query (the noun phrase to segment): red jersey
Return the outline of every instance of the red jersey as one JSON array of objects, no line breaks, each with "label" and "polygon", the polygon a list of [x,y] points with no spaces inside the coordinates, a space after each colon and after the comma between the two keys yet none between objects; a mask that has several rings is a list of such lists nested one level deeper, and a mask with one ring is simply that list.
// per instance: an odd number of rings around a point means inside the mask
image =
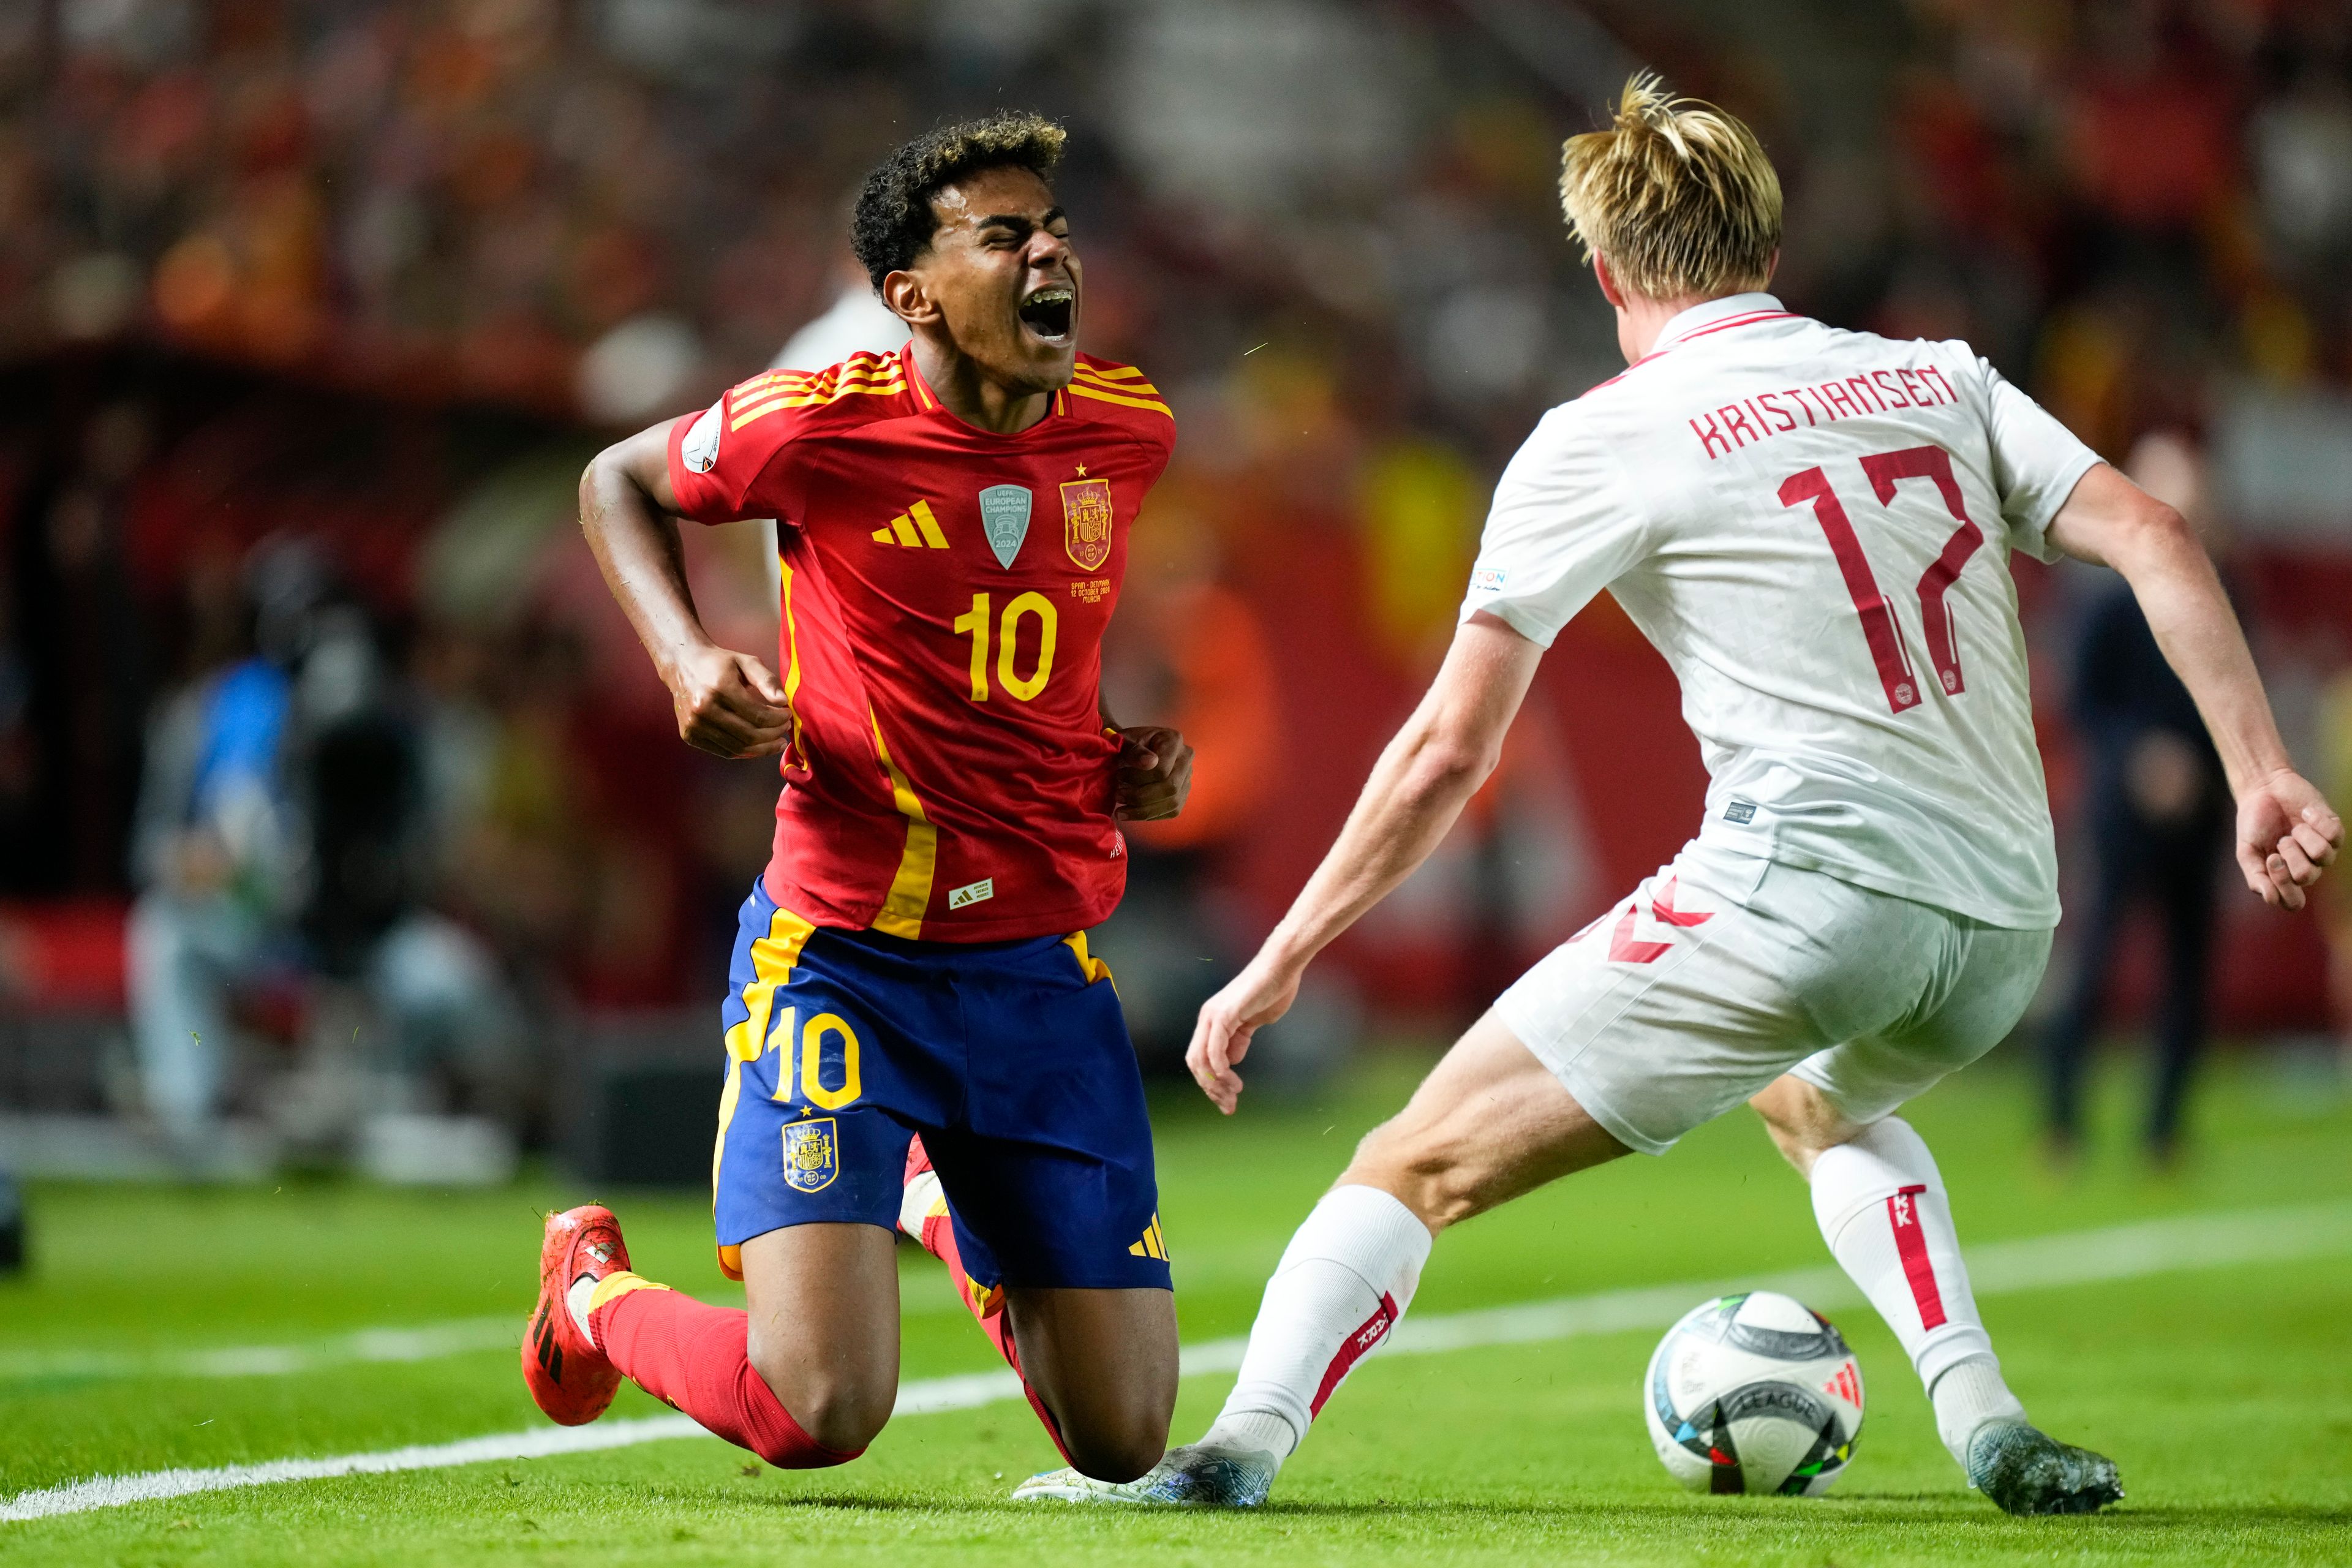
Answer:
[{"label": "red jersey", "polygon": [[682,515],[705,522],[778,518],[782,570],[780,667],[794,715],[765,888],[777,903],[821,925],[955,942],[1014,939],[1085,929],[1108,916],[1124,889],[1125,846],[1112,816],[1118,741],[1099,717],[1100,645],[1124,576],[1129,526],[1173,449],[1174,424],[1160,394],[1136,369],[1079,355],[1074,379],[1039,422],[1013,437],[978,431],[948,412],[920,377],[910,346],[893,357],[863,353],[822,373],[771,372],[738,384],[704,414],[681,417],[670,430],[669,471]]}]

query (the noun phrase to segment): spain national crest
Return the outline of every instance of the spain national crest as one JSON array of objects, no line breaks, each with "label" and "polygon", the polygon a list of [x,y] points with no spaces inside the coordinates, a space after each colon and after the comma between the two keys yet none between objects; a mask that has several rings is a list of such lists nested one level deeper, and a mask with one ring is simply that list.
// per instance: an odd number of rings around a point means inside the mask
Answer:
[{"label": "spain national crest", "polygon": [[831,1184],[838,1173],[837,1123],[830,1117],[789,1122],[782,1128],[783,1173],[789,1186],[804,1193],[815,1193]]},{"label": "spain national crest", "polygon": [[1115,518],[1111,485],[1107,479],[1086,479],[1061,483],[1060,489],[1065,514],[1066,552],[1082,571],[1099,569],[1110,553]]}]

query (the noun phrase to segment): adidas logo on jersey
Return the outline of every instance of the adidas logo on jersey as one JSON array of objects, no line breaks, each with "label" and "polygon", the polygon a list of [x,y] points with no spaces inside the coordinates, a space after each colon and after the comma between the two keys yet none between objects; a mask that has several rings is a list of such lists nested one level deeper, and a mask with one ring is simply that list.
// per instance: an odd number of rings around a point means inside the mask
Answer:
[{"label": "adidas logo on jersey", "polygon": [[906,547],[948,548],[948,542],[927,500],[918,500],[909,509],[872,532],[871,538],[878,543]]}]

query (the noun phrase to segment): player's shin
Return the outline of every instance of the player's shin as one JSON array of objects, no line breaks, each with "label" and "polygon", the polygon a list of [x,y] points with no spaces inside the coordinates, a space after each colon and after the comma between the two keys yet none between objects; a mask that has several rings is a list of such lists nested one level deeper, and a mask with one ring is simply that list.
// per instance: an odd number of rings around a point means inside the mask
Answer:
[{"label": "player's shin", "polygon": [[1432,1246],[1432,1234],[1405,1205],[1385,1191],[1364,1185],[1342,1185],[1327,1194],[1295,1235],[1265,1289],[1235,1386],[1199,1448],[1255,1450],[1279,1465],[1301,1443],[1311,1421],[1360,1359],[1385,1340],[1409,1305]]},{"label": "player's shin", "polygon": [[1841,1265],[1895,1333],[1934,1401],[1939,1435],[1956,1459],[1966,1466],[1969,1436],[1987,1420],[2023,1420],[2024,1408],[2007,1386],[1973,1299],[1940,1173],[1924,1141],[1900,1118],[1887,1117],[1818,1157],[1811,1175],[1812,1204],[1824,1238]]},{"label": "player's shin", "polygon": [[815,1468],[845,1463],[864,1450],[838,1450],[818,1444],[805,1433],[753,1366],[748,1353],[748,1314],[742,1310],[713,1307],[625,1272],[598,1281],[579,1310],[593,1342],[621,1371],[645,1389],[716,1434],[782,1468]]}]

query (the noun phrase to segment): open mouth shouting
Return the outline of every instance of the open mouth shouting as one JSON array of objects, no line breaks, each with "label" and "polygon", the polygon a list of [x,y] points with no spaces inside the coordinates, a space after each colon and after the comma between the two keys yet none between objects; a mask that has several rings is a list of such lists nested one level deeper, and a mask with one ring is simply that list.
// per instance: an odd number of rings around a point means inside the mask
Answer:
[{"label": "open mouth shouting", "polygon": [[1055,348],[1066,347],[1072,341],[1076,301],[1075,288],[1066,282],[1050,282],[1040,285],[1023,299],[1017,313],[1024,330],[1033,337]]}]

